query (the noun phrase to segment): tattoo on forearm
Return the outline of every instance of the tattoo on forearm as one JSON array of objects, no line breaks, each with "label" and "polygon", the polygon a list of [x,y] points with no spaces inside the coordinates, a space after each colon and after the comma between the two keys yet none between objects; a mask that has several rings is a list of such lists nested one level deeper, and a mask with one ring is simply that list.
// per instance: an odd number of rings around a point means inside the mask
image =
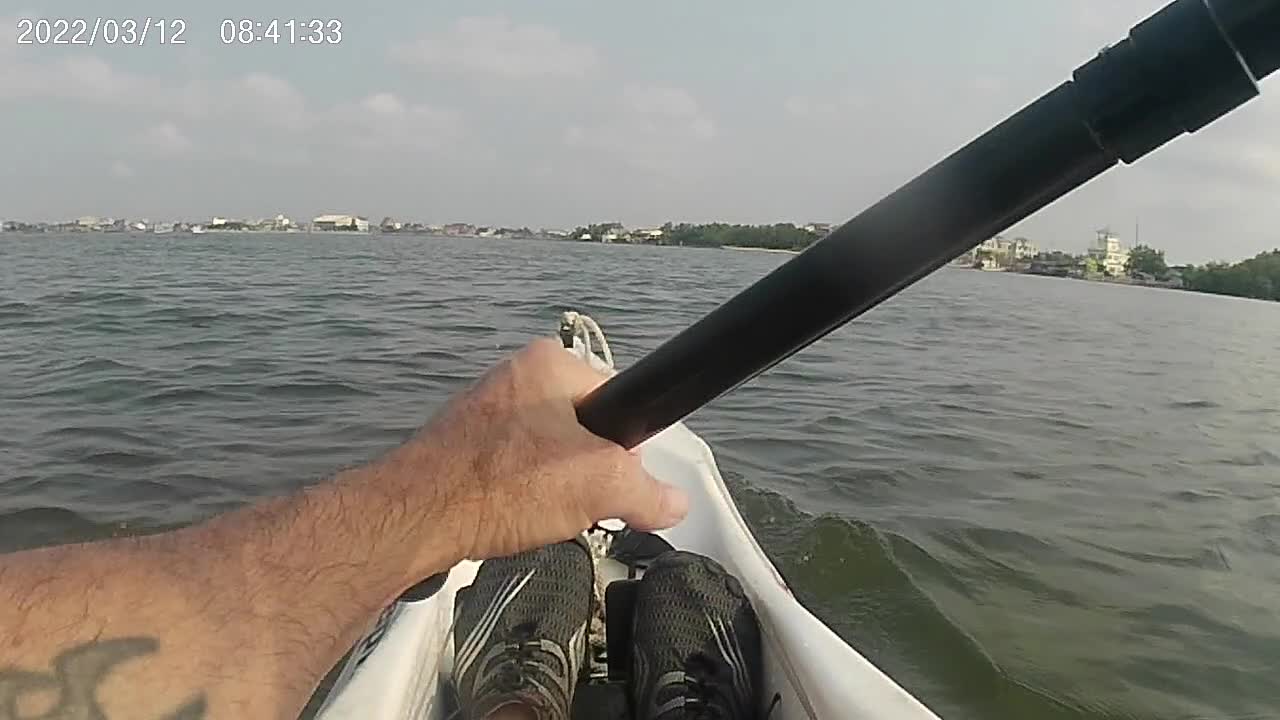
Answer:
[{"label": "tattoo on forearm", "polygon": [[[151,638],[136,637],[107,640],[84,644],[62,653],[54,660],[52,673],[41,673],[0,667],[0,720],[110,720],[99,705],[96,696],[98,688],[115,666],[129,659],[154,653],[159,643]],[[181,708],[157,720],[200,720],[206,716],[206,699],[201,695],[185,703]],[[41,715],[19,714],[20,703],[25,696],[46,693],[57,696],[56,704]]]}]

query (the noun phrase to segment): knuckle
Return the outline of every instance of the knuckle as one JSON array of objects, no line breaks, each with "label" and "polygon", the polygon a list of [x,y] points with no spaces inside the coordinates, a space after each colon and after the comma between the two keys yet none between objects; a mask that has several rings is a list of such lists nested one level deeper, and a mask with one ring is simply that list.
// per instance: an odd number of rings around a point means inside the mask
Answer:
[{"label": "knuckle", "polygon": [[615,483],[620,484],[631,476],[630,459],[627,453],[617,451],[613,449],[606,449],[601,452],[605,455],[602,459],[602,469],[606,471],[608,478]]},{"label": "knuckle", "polygon": [[550,338],[543,337],[534,340],[527,345],[525,349],[525,353],[528,357],[540,360],[546,360],[555,357],[557,353],[563,353],[560,343]]}]

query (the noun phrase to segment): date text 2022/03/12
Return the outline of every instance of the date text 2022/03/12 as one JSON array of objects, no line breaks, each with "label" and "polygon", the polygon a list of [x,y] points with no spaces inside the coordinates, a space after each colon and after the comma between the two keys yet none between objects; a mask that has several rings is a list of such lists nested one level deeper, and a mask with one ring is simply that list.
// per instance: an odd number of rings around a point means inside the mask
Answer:
[{"label": "date text 2022/03/12", "polygon": [[[203,39],[198,31],[188,33],[189,21],[178,18],[118,18],[102,16],[74,18],[19,18],[16,24],[16,42],[20,45],[130,45],[184,45],[194,36],[197,41]],[[218,22],[217,33],[208,39],[226,45],[336,45],[343,41],[344,21],[334,18],[227,18]]]},{"label": "date text 2022/03/12", "polygon": [[18,45],[63,45],[74,46],[121,45],[132,46],[155,45],[182,45],[188,42],[188,24],[185,19],[156,17],[140,17],[120,18],[99,16],[95,17],[61,18],[45,18],[23,17],[16,21],[16,41]]}]

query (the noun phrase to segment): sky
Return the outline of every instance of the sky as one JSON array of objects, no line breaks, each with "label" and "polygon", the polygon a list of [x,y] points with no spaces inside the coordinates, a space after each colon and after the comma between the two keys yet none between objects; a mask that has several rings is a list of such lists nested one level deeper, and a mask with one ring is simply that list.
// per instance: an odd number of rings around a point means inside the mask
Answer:
[{"label": "sky", "polygon": [[[106,10],[102,2],[0,0],[0,218],[56,220],[88,215],[164,219],[353,213],[371,218],[560,228],[613,219],[634,226],[679,222],[843,222],[1047,90],[1164,3],[1154,0],[988,0],[982,2],[827,0],[653,0],[643,3],[554,0],[530,2],[221,2],[113,0],[108,18],[183,21],[185,44],[105,45],[90,47],[16,43],[21,19],[94,18]],[[1280,79],[1263,83],[1263,96],[1194,136],[1185,136],[1131,167],[1118,168],[1010,230],[1048,248],[1082,251],[1100,227],[1166,250],[1170,262],[1235,260],[1280,246]],[[339,20],[343,37],[335,45],[221,43],[222,20]]]}]

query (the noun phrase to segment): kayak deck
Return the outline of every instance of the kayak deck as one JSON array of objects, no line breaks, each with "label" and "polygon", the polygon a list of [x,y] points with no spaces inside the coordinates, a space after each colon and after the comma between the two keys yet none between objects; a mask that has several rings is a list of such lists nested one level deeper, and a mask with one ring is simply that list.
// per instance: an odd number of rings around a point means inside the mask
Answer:
[{"label": "kayak deck", "polygon": [[[754,538],[734,504],[707,444],[680,422],[649,439],[639,449],[643,464],[651,474],[688,492],[692,501],[687,518],[676,527],[655,533],[673,547],[710,556],[738,578],[751,599],[760,621],[765,655],[762,698],[766,707],[778,696],[769,720],[844,718],[938,720],[932,712],[854,650],[799,603]],[[452,627],[456,592],[472,582],[479,564],[466,560],[452,568],[442,588],[431,597],[411,602],[399,601],[385,611],[352,654],[317,716],[320,720],[363,719],[449,720],[455,709],[448,684],[453,656]],[[628,576],[628,566],[606,558],[598,563],[598,576],[608,583]],[[587,358],[605,370],[607,366],[592,354]],[[584,346],[575,345],[578,355],[587,355]]]}]

